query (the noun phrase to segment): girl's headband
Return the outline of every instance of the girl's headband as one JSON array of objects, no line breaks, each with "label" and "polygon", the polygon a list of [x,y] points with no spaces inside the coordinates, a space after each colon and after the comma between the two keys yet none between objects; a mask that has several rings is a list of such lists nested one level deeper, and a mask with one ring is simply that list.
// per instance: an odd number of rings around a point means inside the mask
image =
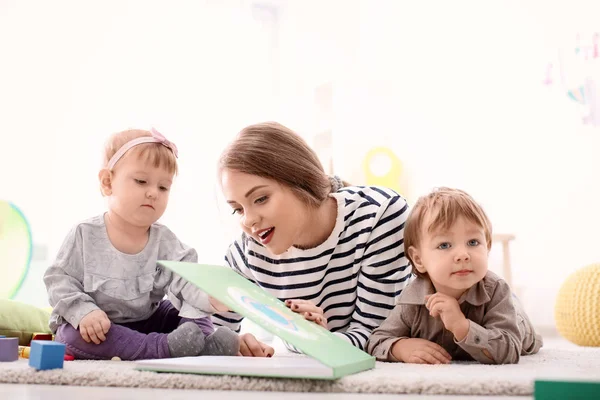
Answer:
[{"label": "girl's headband", "polygon": [[159,132],[155,129],[151,127],[151,132],[152,136],[146,136],[134,139],[126,143],[112,156],[107,165],[108,170],[112,170],[115,164],[123,157],[125,153],[133,147],[140,144],[147,143],[159,143],[166,147],[170,149],[177,158],[178,156],[178,151],[176,145],[168,140]]}]

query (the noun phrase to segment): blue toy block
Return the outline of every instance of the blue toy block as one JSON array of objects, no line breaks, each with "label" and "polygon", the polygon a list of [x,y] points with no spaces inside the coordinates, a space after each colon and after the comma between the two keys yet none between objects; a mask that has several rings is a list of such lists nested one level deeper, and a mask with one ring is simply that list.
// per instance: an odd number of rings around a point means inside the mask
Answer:
[{"label": "blue toy block", "polygon": [[52,341],[38,340],[32,340],[31,344],[29,360],[29,366],[33,367],[38,370],[46,370],[50,369],[63,368],[66,346],[62,343]]},{"label": "blue toy block", "polygon": [[0,362],[7,362],[16,361],[18,358],[18,338],[12,337],[7,338],[3,336],[0,340]]}]

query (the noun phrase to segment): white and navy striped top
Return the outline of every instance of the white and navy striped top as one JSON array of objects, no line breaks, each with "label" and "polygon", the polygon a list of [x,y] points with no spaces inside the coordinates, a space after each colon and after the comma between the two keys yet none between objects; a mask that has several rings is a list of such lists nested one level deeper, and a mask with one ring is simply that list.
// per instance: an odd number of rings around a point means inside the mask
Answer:
[{"label": "white and navy striped top", "polygon": [[[411,270],[404,252],[403,231],[408,212],[407,202],[393,190],[379,187],[346,187],[330,195],[337,200],[338,212],[335,227],[327,240],[316,248],[301,250],[293,247],[279,256],[271,255],[267,249],[253,239],[244,234],[230,246],[225,258],[228,265],[242,275],[283,301],[287,299],[300,299],[311,300],[323,309],[330,331],[337,333],[356,346],[363,349],[371,331],[380,325],[394,307],[395,301],[409,280]],[[225,325],[238,332],[243,317],[232,312],[213,315],[215,325]]]}]

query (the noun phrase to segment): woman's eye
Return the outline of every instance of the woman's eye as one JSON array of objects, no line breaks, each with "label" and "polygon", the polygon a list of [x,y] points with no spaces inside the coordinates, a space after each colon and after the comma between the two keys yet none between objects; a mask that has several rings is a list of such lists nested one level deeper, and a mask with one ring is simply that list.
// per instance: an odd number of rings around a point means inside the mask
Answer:
[{"label": "woman's eye", "polygon": [[135,182],[141,185],[146,184],[146,181],[145,180],[135,179]]},{"label": "woman's eye", "polygon": [[438,246],[438,248],[444,250],[442,249],[446,249],[450,248],[450,244],[446,242],[442,243]]},{"label": "woman's eye", "polygon": [[240,214],[241,214],[242,210],[241,208],[237,208],[233,209],[232,215],[237,213]]},{"label": "woman's eye", "polygon": [[261,197],[257,199],[256,199],[255,203],[258,204],[264,203],[268,198],[267,196],[263,196]]},{"label": "woman's eye", "polygon": [[479,240],[475,239],[473,239],[468,242],[469,246],[476,246],[480,244]]}]

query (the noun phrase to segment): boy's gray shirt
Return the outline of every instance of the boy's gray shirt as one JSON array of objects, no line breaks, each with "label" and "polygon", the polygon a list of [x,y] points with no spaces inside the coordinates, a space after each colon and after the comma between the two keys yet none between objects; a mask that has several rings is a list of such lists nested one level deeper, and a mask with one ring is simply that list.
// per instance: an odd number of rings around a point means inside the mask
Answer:
[{"label": "boy's gray shirt", "polygon": [[[456,341],[452,332],[446,330],[440,318],[431,317],[426,307],[426,296],[436,292],[429,278],[418,277],[404,290],[387,319],[371,334],[366,350],[380,361],[397,361],[390,351],[394,343],[403,338],[421,338],[439,344],[451,355],[453,360],[474,360],[487,364],[492,363],[499,364],[519,362],[520,355],[537,353],[543,343],[541,336],[536,334],[529,319],[505,281],[489,270],[484,278],[465,292],[458,300],[461,310],[470,323],[468,334],[461,342]],[[491,360],[484,351],[491,355]]]},{"label": "boy's gray shirt", "polygon": [[166,226],[156,223],[150,227],[148,242],[143,250],[136,254],[126,254],[117,250],[109,240],[103,215],[99,215],[76,225],[70,232],[62,244],[55,261],[44,274],[44,280],[53,310],[50,321],[50,327],[53,333],[66,321],[77,329],[82,318],[92,311],[99,309],[105,312],[110,320],[115,323],[123,323],[144,320],[151,316],[165,295],[180,312],[181,317],[196,318],[208,316],[215,311],[210,304],[207,294],[171,271],[157,264],[157,260],[197,262],[197,254],[195,250],[183,244]]}]

